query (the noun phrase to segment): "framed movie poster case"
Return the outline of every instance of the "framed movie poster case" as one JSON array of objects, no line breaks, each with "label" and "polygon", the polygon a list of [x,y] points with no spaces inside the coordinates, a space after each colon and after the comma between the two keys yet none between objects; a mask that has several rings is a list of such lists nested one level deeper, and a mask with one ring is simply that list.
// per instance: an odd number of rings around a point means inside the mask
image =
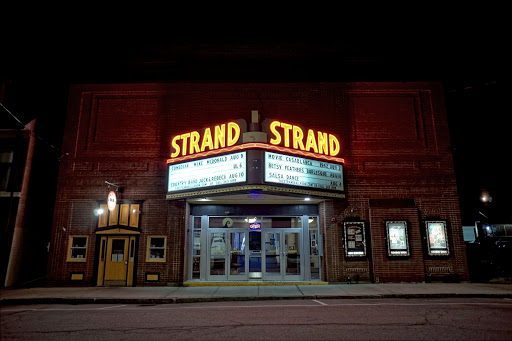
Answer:
[{"label": "framed movie poster case", "polygon": [[446,256],[450,255],[449,245],[448,241],[447,226],[446,221],[440,220],[433,220],[431,221],[425,221],[426,234],[427,240],[427,248],[429,256]]},{"label": "framed movie poster case", "polygon": [[344,237],[344,243],[345,253],[346,257],[365,257],[366,255],[365,225],[364,221],[349,222],[351,221],[343,221]]},{"label": "framed movie poster case", "polygon": [[408,238],[408,231],[407,233],[408,224],[406,220],[394,220],[392,221],[385,221],[387,244],[388,256],[393,257],[405,257],[410,256],[410,252]]}]

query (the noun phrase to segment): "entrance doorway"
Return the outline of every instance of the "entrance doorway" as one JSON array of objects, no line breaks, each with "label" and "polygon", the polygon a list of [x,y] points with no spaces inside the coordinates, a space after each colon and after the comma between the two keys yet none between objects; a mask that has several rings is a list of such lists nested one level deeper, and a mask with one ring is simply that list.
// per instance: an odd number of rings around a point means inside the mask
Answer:
[{"label": "entrance doorway", "polygon": [[125,285],[126,278],[128,266],[126,257],[128,252],[128,238],[124,237],[120,237],[116,238],[108,238],[107,254],[105,268],[105,283],[123,285]]},{"label": "entrance doorway", "polygon": [[301,274],[303,270],[301,255],[301,230],[294,229],[288,230],[273,230],[269,232],[264,231],[264,246],[265,244],[264,256],[265,260],[264,267],[265,278],[276,280],[298,280],[302,278]]},{"label": "entrance doorway", "polygon": [[134,256],[135,256],[136,236],[101,236],[100,241],[100,245],[98,267],[98,274],[97,285],[114,286],[133,286],[133,278],[135,261]]},{"label": "entrance doorway", "polygon": [[192,247],[191,278],[209,281],[248,281],[252,280],[273,281],[297,281],[319,279],[320,260],[318,226],[318,218],[306,216],[293,217],[208,217],[192,217],[194,232],[194,238]]}]

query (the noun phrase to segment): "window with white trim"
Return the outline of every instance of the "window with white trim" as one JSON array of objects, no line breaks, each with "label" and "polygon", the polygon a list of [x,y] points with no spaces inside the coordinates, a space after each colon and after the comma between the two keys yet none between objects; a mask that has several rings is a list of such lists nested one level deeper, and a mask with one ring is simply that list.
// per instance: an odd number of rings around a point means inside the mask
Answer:
[{"label": "window with white trim", "polygon": [[69,239],[68,254],[67,261],[78,262],[85,262],[86,260],[87,252],[88,236],[70,236]]},{"label": "window with white trim", "polygon": [[166,236],[149,236],[148,239],[147,255],[146,260],[148,262],[165,262],[166,258]]}]

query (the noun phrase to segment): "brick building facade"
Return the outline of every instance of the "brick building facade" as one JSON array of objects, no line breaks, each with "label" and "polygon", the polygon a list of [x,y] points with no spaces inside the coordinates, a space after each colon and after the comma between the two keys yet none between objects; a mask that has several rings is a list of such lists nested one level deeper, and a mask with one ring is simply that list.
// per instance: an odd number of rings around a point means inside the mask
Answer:
[{"label": "brick building facade", "polygon": [[[344,282],[348,279],[375,282],[419,282],[435,280],[469,280],[448,127],[441,84],[436,82],[368,83],[201,83],[174,82],[157,84],[110,84],[76,85],[71,88],[63,148],[70,156],[61,160],[48,267],[48,281],[52,284],[107,285],[179,285],[192,282],[270,280]],[[316,131],[332,133],[338,137],[343,165],[343,190],[324,191],[298,186],[269,186],[268,182],[247,180],[238,187],[216,185],[209,191],[191,191],[189,195],[169,196],[169,163],[173,137],[241,119],[247,122],[247,132],[264,133],[264,119],[276,120]],[[117,204],[112,212],[107,210],[107,193],[115,191]],[[351,232],[364,250],[352,253]],[[246,244],[257,233],[262,247]],[[393,240],[392,230],[401,233],[401,244]],[[440,242],[434,240],[434,227],[444,236]],[[354,222],[363,226],[361,230],[349,230]],[[225,226],[214,226],[217,216]],[[296,261],[295,270],[291,271],[290,260]],[[260,120],[252,119],[256,111]]]}]

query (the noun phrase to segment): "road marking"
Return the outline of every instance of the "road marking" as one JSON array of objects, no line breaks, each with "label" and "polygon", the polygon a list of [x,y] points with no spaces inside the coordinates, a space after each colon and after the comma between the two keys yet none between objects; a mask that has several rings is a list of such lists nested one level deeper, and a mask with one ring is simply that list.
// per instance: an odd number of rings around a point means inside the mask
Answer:
[{"label": "road marking", "polygon": [[101,310],[108,309],[117,308],[127,306],[125,305],[119,305],[115,306],[111,306],[107,307],[97,308],[97,310]]},{"label": "road marking", "polygon": [[329,305],[325,303],[317,300],[312,300],[312,301],[322,305],[326,306]]}]

